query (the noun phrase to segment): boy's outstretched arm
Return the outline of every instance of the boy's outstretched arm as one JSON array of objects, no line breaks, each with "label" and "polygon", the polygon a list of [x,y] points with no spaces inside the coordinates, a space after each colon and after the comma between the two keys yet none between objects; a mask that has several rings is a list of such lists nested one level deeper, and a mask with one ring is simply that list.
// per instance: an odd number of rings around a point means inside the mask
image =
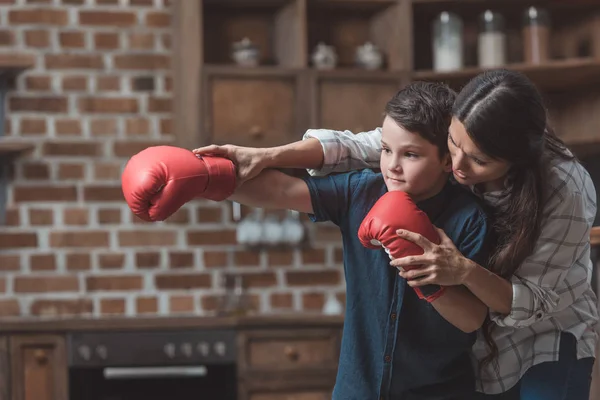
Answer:
[{"label": "boy's outstretched arm", "polygon": [[241,184],[228,199],[248,206],[255,207],[277,209],[289,209],[299,211],[299,212],[312,214],[313,210],[310,193],[306,182],[302,179],[290,176],[276,170],[264,170],[255,177]]}]

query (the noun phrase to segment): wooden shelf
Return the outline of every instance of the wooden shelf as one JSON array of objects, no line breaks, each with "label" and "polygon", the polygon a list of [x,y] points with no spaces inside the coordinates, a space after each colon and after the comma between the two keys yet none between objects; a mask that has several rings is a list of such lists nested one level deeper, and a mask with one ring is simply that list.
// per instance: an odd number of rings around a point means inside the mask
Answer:
[{"label": "wooden shelf", "polygon": [[598,227],[593,227],[591,230],[591,244],[592,246],[596,246],[600,245],[600,226],[596,226]]},{"label": "wooden shelf", "polygon": [[30,142],[24,142],[6,138],[2,138],[0,141],[0,160],[3,161],[17,157],[18,157],[28,152],[34,148],[34,145]]},{"label": "wooden shelf", "polygon": [[[541,90],[553,91],[570,90],[577,86],[590,85],[596,83],[600,83],[600,60],[589,58],[559,60],[540,65],[524,64],[513,64],[507,65],[503,68],[524,72]],[[429,70],[421,71],[415,71],[412,75],[413,80],[422,80],[443,81],[455,88],[459,88],[466,84],[469,80],[485,70],[481,68],[473,67],[455,71],[441,72]]]},{"label": "wooden shelf", "polygon": [[468,7],[475,7],[480,6],[486,8],[508,7],[508,6],[524,8],[530,6],[543,6],[549,8],[559,8],[570,7],[568,8],[587,6],[597,6],[597,0],[573,0],[569,1],[559,0],[532,0],[526,3],[521,0],[412,0],[412,4],[419,7],[442,7],[446,9],[458,9]]},{"label": "wooden shelf", "polygon": [[7,54],[0,54],[0,77],[9,77],[14,76],[22,72],[27,69],[32,68],[35,64],[35,55],[23,54],[5,53]]}]

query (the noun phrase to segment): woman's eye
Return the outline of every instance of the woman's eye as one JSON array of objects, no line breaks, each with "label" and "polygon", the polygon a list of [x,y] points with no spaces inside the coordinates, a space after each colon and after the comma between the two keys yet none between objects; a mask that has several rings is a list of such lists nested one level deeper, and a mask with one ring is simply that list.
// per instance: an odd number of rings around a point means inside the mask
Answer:
[{"label": "woman's eye", "polygon": [[411,158],[415,158],[419,156],[416,153],[408,152],[404,154],[406,155],[404,156]]},{"label": "woman's eye", "polygon": [[382,148],[382,151],[387,154],[391,153],[390,152],[390,149],[386,148]]},{"label": "woman's eye", "polygon": [[482,166],[486,164],[486,163],[478,159],[474,158],[473,159],[473,160],[477,165]]}]

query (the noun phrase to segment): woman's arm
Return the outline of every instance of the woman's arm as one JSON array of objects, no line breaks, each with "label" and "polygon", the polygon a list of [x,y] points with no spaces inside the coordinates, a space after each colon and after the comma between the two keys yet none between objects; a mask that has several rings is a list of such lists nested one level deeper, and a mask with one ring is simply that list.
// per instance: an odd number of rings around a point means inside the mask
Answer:
[{"label": "woman's arm", "polygon": [[430,304],[449,322],[466,333],[475,331],[481,327],[488,312],[487,307],[479,299],[463,286],[450,286],[445,288],[444,294]]}]

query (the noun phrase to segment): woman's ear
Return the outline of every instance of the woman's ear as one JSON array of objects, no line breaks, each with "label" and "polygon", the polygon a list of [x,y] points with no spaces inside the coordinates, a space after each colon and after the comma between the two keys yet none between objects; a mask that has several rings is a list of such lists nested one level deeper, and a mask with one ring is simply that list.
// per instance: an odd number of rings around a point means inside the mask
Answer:
[{"label": "woman's ear", "polygon": [[452,172],[452,161],[450,155],[448,151],[441,159],[444,171],[449,173]]}]

